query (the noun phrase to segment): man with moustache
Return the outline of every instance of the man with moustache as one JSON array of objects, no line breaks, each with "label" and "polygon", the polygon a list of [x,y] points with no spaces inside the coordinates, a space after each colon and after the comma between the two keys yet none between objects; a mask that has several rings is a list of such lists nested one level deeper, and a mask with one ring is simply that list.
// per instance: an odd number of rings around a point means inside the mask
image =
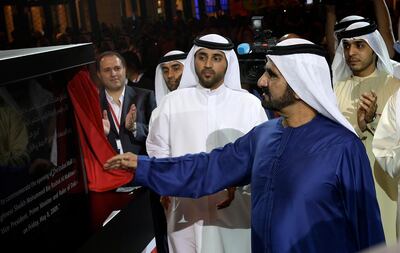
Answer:
[{"label": "man with moustache", "polygon": [[242,185],[252,182],[252,252],[275,252],[279,253],[294,252],[356,252],[385,241],[368,158],[363,145],[357,136],[354,129],[337,108],[335,96],[331,88],[330,70],[325,58],[325,51],[305,39],[287,39],[268,50],[265,71],[258,84],[264,91],[264,97],[267,107],[278,111],[282,116],[259,125],[233,143],[228,144],[211,152],[166,159],[156,159],[127,153],[113,157],[106,162],[105,169],[135,169],[135,183],[148,186],[161,194],[198,197],[218,191],[230,185]]},{"label": "man with moustache", "polygon": [[160,60],[156,68],[155,79],[155,89],[156,103],[160,104],[163,97],[170,92],[176,90],[179,86],[183,71],[184,67],[184,62],[187,56],[187,54],[182,51],[176,50],[172,50],[164,55]]},{"label": "man with moustache", "polygon": [[[149,156],[160,158],[184,155],[188,153],[207,152],[224,145],[235,140],[249,131],[255,126],[267,120],[265,112],[261,105],[260,100],[241,88],[239,65],[237,57],[233,49],[233,43],[228,39],[216,34],[208,34],[194,40],[194,45],[187,56],[180,84],[178,89],[166,95],[152,115],[149,133],[146,145]],[[248,186],[244,187],[231,188],[236,185],[229,185],[228,190],[198,199],[172,197],[163,199],[167,219],[169,244],[170,252],[181,252],[185,253],[198,252],[250,252],[250,191]]]},{"label": "man with moustache", "polygon": [[400,86],[400,80],[393,77],[393,67],[384,41],[375,24],[362,21],[353,23],[338,34],[339,42],[332,65],[333,81],[333,86],[337,99],[339,108],[345,117],[353,126],[366,148],[372,169],[375,181],[376,193],[382,216],[382,220],[386,239],[389,244],[396,242],[396,220],[397,182],[388,176],[376,160],[372,150],[372,141],[384,107],[389,98],[395,93]]}]

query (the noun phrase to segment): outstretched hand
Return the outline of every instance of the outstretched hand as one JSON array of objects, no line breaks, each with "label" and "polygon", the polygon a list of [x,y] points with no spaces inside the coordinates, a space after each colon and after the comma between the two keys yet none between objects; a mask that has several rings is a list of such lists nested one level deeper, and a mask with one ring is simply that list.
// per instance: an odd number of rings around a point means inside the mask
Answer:
[{"label": "outstretched hand", "polygon": [[217,205],[217,209],[222,209],[230,206],[230,203],[234,200],[236,187],[231,187],[227,188],[228,197],[224,200],[218,204]]},{"label": "outstretched hand", "polygon": [[109,159],[104,165],[104,169],[107,170],[118,169],[131,170],[135,170],[137,166],[137,155],[134,154],[130,152],[125,153],[117,155]]}]

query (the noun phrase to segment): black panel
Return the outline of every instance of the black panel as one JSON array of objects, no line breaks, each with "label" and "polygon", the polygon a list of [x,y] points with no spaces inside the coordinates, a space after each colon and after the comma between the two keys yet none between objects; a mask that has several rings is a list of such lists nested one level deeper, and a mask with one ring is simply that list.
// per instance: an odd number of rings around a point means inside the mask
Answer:
[{"label": "black panel", "polygon": [[[67,89],[67,85],[77,72],[85,69],[87,64],[92,63],[94,59],[93,45],[85,44],[0,51],[0,67],[2,71],[2,78],[0,84],[0,253],[12,249],[12,252],[76,252],[80,247],[82,252],[118,252],[141,252],[154,236],[154,231],[149,197],[147,191],[139,191],[133,194],[113,192],[89,193],[77,137],[73,107]],[[122,210],[120,214],[105,227],[101,226],[112,210]]]},{"label": "black panel", "polygon": [[15,83],[19,81],[60,71],[88,64],[94,62],[94,52],[93,45],[89,43],[82,44],[61,46],[55,46],[36,48],[21,49],[0,51],[0,69],[2,69],[2,77],[0,83],[2,85],[9,83]]},{"label": "black panel", "polygon": [[[132,196],[133,200],[113,219],[102,228],[101,231],[93,235],[78,251],[80,253],[88,252],[105,253],[111,252],[116,253],[141,253],[154,236],[153,223],[151,213],[152,212],[149,200],[149,191],[144,189],[138,189]],[[115,209],[118,198],[125,198],[128,196],[123,196],[122,193],[90,193],[91,207],[97,210],[104,210],[104,205],[114,206]],[[92,213],[91,217],[99,220],[104,220],[106,217]],[[94,222],[94,224],[98,224],[98,222]],[[109,204],[114,202],[114,205]],[[103,217],[105,218],[99,218],[98,216]]]},{"label": "black panel", "polygon": [[91,234],[89,205],[83,168],[80,157],[74,124],[74,114],[67,90],[67,84],[71,79],[84,65],[93,61],[93,48],[91,44],[53,47],[0,51],[0,65],[3,70],[0,91],[0,251],[11,248],[16,252],[30,251],[35,252],[71,252],[84,243]]}]

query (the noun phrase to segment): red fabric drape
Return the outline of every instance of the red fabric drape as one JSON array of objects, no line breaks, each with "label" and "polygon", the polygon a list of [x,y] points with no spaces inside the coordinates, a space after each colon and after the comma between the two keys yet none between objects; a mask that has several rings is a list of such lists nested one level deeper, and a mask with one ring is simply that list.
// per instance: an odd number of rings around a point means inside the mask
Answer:
[{"label": "red fabric drape", "polygon": [[74,109],[75,118],[85,167],[87,176],[89,190],[99,192],[115,189],[131,181],[133,177],[133,172],[124,170],[119,170],[105,171],[102,166],[107,160],[117,154],[109,143],[104,133],[102,122],[102,116],[99,99],[98,91],[95,85],[91,79],[88,71],[85,67],[75,75],[68,85],[68,90]]}]

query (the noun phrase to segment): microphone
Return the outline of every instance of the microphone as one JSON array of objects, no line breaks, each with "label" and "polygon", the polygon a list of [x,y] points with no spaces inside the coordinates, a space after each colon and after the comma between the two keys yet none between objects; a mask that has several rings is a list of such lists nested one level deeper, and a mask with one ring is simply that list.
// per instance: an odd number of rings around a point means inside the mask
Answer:
[{"label": "microphone", "polygon": [[237,50],[238,54],[241,55],[249,54],[251,52],[251,48],[249,44],[247,43],[242,43],[238,45]]}]

